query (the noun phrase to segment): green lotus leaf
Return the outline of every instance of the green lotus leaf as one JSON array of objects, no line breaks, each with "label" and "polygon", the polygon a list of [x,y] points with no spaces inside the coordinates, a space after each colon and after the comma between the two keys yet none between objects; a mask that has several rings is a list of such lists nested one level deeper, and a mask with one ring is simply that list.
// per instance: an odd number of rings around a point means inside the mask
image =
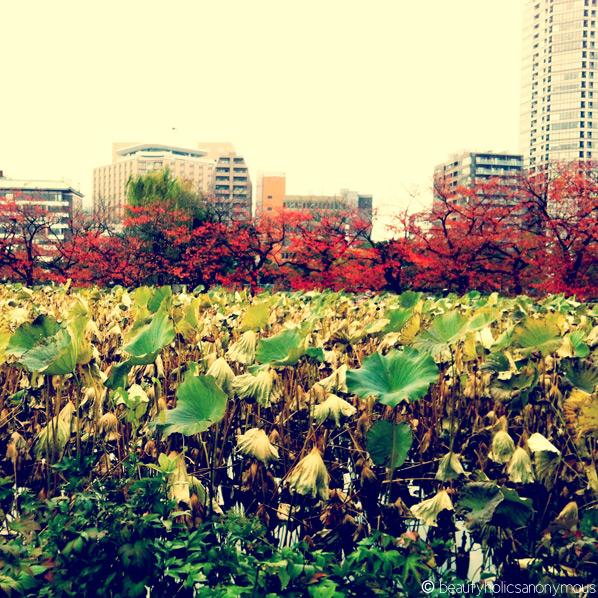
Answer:
[{"label": "green lotus leaf", "polygon": [[76,357],[75,352],[71,346],[71,340],[70,336],[65,328],[61,328],[55,335],[41,341],[28,351],[20,358],[19,363],[29,369],[29,370],[51,375],[64,375],[72,372],[76,365]]},{"label": "green lotus leaf", "polygon": [[532,505],[533,501],[529,498],[521,498],[516,490],[503,487],[500,490],[504,500],[499,503],[495,509],[491,522],[492,525],[509,528],[519,528],[527,525],[534,512]]},{"label": "green lotus leaf", "polygon": [[58,324],[54,319],[41,315],[32,323],[23,324],[11,338],[6,350],[7,354],[16,355],[19,359],[19,363],[30,370],[49,375],[64,375],[73,372],[78,362],[83,346],[83,332],[89,317],[85,316],[77,317],[67,325]]},{"label": "green lotus leaf", "polygon": [[391,308],[386,311],[384,318],[389,321],[384,330],[386,333],[391,332],[400,332],[405,326],[413,314],[413,308]]},{"label": "green lotus leaf", "polygon": [[413,308],[421,299],[423,294],[420,292],[408,291],[404,291],[399,297],[399,302],[402,308]]},{"label": "green lotus leaf", "polygon": [[131,368],[136,365],[148,365],[154,363],[162,349],[174,339],[175,335],[174,327],[165,309],[161,309],[155,313],[149,323],[139,326],[133,339],[122,349],[131,355],[123,362],[113,366],[110,377],[105,381],[105,386],[112,389],[128,387],[128,374]]},{"label": "green lotus leaf", "polygon": [[346,381],[349,392],[356,394],[362,398],[367,398],[371,396],[378,397],[381,403],[394,407],[404,400],[413,401],[421,399],[427,392],[430,385],[438,380],[438,368],[431,356],[408,347],[402,351],[392,350],[385,357],[379,353],[373,353],[364,359],[361,368],[348,371]]},{"label": "green lotus leaf", "polygon": [[586,334],[584,330],[575,330],[564,337],[562,345],[558,350],[557,353],[559,357],[571,357],[584,358],[588,357],[590,350],[589,346],[584,341]]},{"label": "green lotus leaf", "polygon": [[588,345],[584,342],[586,337],[586,333],[582,330],[577,330],[570,333],[569,338],[574,349],[575,353],[575,357],[580,358],[584,358],[588,357],[590,353],[590,349]]},{"label": "green lotus leaf", "polygon": [[270,363],[273,365],[295,365],[305,353],[305,339],[297,328],[286,329],[271,337],[260,340],[256,353],[256,361],[263,363]]},{"label": "green lotus leaf", "polygon": [[259,331],[266,326],[270,315],[270,308],[267,302],[260,302],[249,306],[241,322],[240,331],[246,331],[248,330]]},{"label": "green lotus leaf", "polygon": [[133,294],[134,299],[135,303],[138,307],[146,307],[148,303],[152,296],[152,288],[145,286],[140,287],[136,288]]},{"label": "green lotus leaf", "polygon": [[562,345],[562,339],[559,328],[556,324],[545,319],[539,319],[527,318],[524,323],[515,327],[513,336],[513,340],[517,345],[523,349],[524,354],[528,354],[534,352],[540,352],[542,356],[546,356],[556,351]]},{"label": "green lotus leaf", "polygon": [[564,368],[564,375],[563,379],[571,386],[592,395],[598,383],[598,368],[591,362],[587,360],[581,361],[566,361]]},{"label": "green lotus leaf", "polygon": [[511,408],[522,408],[528,403],[530,394],[537,386],[539,379],[539,369],[530,366],[522,367],[521,373],[517,374],[513,374],[509,379],[503,379],[495,378],[491,381],[489,389],[491,397],[496,401],[505,402],[509,402]]},{"label": "green lotus leaf", "polygon": [[136,335],[128,344],[123,347],[124,351],[132,356],[126,361],[131,365],[147,365],[153,363],[161,350],[173,340],[175,336],[174,327],[168,315],[164,309],[160,309],[155,314],[149,324],[147,324],[139,329]]},{"label": "green lotus leaf", "polygon": [[467,328],[469,332],[477,332],[487,328],[487,327],[498,319],[498,313],[496,310],[488,308],[483,308],[478,310],[468,323]]},{"label": "green lotus leaf", "polygon": [[180,433],[186,436],[193,435],[205,431],[215,423],[221,420],[225,413],[227,402],[227,396],[219,387],[212,376],[195,376],[191,371],[187,371],[184,378],[177,391],[177,405],[175,409],[167,410],[160,413],[165,415],[163,420],[157,419],[151,423],[151,427],[158,427],[165,437],[173,433]]},{"label": "green lotus leaf", "polygon": [[442,352],[447,351],[455,344],[464,338],[468,330],[468,325],[469,319],[456,311],[449,311],[436,317],[431,325],[428,329],[421,332],[413,341],[413,346],[419,349],[427,352],[434,357],[439,356]]},{"label": "green lotus leaf", "polygon": [[457,511],[465,515],[465,524],[470,529],[476,529],[490,523],[496,509],[500,503],[504,500],[504,496],[500,490],[499,486],[493,482],[473,482],[466,485],[461,492],[460,498],[457,504]]},{"label": "green lotus leaf", "polygon": [[412,433],[411,428],[408,424],[404,422],[396,424],[386,420],[382,420],[373,424],[367,433],[366,442],[367,449],[373,462],[377,465],[385,466],[392,469],[398,467],[404,463],[412,443]]},{"label": "green lotus leaf", "polygon": [[175,322],[176,330],[177,332],[182,334],[186,337],[191,334],[197,331],[200,326],[200,303],[199,299],[195,297],[186,305],[182,311],[177,317]]},{"label": "green lotus leaf", "polygon": [[147,303],[147,307],[150,312],[153,313],[157,312],[160,308],[165,298],[172,296],[172,290],[170,286],[164,286],[162,287],[155,288],[151,297]]},{"label": "green lotus leaf", "polygon": [[25,323],[20,326],[11,337],[9,342],[5,351],[7,355],[13,355],[19,358],[37,344],[55,335],[61,328],[55,319],[45,315],[40,315],[31,323]]},{"label": "green lotus leaf", "polygon": [[311,358],[316,360],[321,363],[324,363],[325,357],[324,350],[320,347],[308,347],[305,352],[306,355]]}]

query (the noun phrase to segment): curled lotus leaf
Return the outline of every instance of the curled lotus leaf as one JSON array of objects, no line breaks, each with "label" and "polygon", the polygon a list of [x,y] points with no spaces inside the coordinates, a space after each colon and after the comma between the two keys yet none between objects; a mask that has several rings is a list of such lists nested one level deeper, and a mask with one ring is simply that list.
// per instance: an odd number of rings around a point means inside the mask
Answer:
[{"label": "curled lotus leaf", "polygon": [[529,437],[528,441],[528,445],[530,449],[533,453],[544,451],[553,453],[560,454],[560,452],[546,437],[539,433],[534,433]]},{"label": "curled lotus leaf", "polygon": [[411,514],[428,526],[437,526],[437,519],[440,513],[444,510],[453,511],[454,509],[450,496],[446,490],[441,490],[433,497],[411,507]]},{"label": "curled lotus leaf", "polygon": [[514,441],[506,431],[499,430],[495,435],[492,442],[492,447],[491,458],[498,463],[506,463],[510,461],[515,449]]},{"label": "curled lotus leaf", "polygon": [[63,450],[70,438],[71,434],[71,429],[70,422],[59,415],[52,418],[48,424],[42,428],[36,437],[34,447],[34,455],[38,458],[46,458],[49,462],[53,462],[52,456],[59,460]]},{"label": "curled lotus leaf", "polygon": [[235,375],[232,369],[223,357],[221,357],[216,359],[208,369],[206,374],[213,377],[220,388],[227,394],[231,394],[232,385]]},{"label": "curled lotus leaf", "polygon": [[466,474],[457,454],[450,452],[442,458],[439,464],[438,470],[436,474],[435,479],[445,482],[454,480]]},{"label": "curled lotus leaf", "polygon": [[323,500],[328,500],[329,496],[329,484],[328,480],[329,476],[328,472],[319,450],[314,447],[309,455],[303,458],[295,467],[292,471],[288,479],[290,491],[296,493],[303,495],[308,495],[314,498],[318,496]]},{"label": "curled lotus leaf", "polygon": [[272,398],[273,380],[268,370],[260,370],[254,375],[250,373],[237,376],[232,380],[232,390],[235,396],[241,399],[252,399],[264,407],[270,407]]},{"label": "curled lotus leaf", "polygon": [[186,467],[184,456],[183,454],[170,453],[169,457],[174,463],[174,469],[168,477],[168,498],[177,502],[183,502],[189,505],[190,501],[190,482]]},{"label": "curled lotus leaf", "polygon": [[331,375],[319,381],[319,383],[327,392],[341,392],[348,393],[349,391],[346,382],[346,377],[348,369],[347,365],[343,363],[340,367],[333,371]]},{"label": "curled lotus leaf", "polygon": [[346,401],[335,395],[330,395],[324,402],[314,407],[313,411],[314,417],[317,423],[321,423],[327,419],[333,419],[337,428],[340,424],[341,417],[350,417],[356,413],[356,408]]},{"label": "curled lotus leaf", "polygon": [[256,333],[252,330],[247,330],[237,341],[230,346],[227,352],[227,357],[232,361],[248,365],[254,362],[256,353],[257,337]]},{"label": "curled lotus leaf", "polygon": [[531,483],[535,479],[531,460],[529,455],[523,448],[519,447],[515,449],[515,450],[507,468],[507,472],[511,481],[515,483],[524,484]]},{"label": "curled lotus leaf", "polygon": [[263,429],[253,428],[243,434],[237,436],[237,447],[240,453],[250,456],[266,464],[272,461],[277,461],[279,458],[277,447],[271,444],[268,437]]}]

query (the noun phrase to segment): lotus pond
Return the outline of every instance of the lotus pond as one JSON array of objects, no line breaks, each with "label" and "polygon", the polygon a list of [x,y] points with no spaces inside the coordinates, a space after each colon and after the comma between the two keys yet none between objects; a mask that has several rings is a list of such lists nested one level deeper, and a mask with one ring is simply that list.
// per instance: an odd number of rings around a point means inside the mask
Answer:
[{"label": "lotus pond", "polygon": [[[587,585],[598,578],[598,475],[596,467],[598,427],[598,308],[559,295],[542,300],[471,294],[434,299],[412,292],[366,296],[337,293],[269,293],[256,296],[225,291],[179,292],[168,287],[102,290],[47,286],[36,290],[9,284],[0,288],[0,440],[6,457],[0,464],[2,533],[7,542],[41,550],[49,519],[39,522],[26,497],[71,510],[83,492],[107,490],[119,480],[128,482],[125,502],[144,494],[133,481],[159,479],[168,510],[161,515],[191,535],[208,522],[227,520],[231,513],[257,522],[268,545],[281,552],[301,541],[303,551],[334,555],[339,564],[384,531],[394,539],[383,546],[408,559],[403,580],[437,579],[448,572],[459,579],[515,579]],[[0,587],[29,595],[19,576],[51,582],[59,566],[57,555],[25,567],[0,554]],[[101,543],[103,538],[80,530],[55,535],[56,555],[77,554]],[[188,586],[198,595],[205,580],[188,574]],[[309,580],[311,596],[328,575]]]}]

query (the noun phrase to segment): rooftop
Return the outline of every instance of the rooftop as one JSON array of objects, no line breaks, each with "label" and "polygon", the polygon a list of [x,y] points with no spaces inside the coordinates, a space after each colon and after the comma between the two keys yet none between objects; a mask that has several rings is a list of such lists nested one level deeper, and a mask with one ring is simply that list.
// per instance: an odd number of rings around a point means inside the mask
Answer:
[{"label": "rooftop", "polygon": [[148,143],[143,143],[119,149],[115,152],[121,156],[128,156],[140,152],[167,152],[181,156],[197,158],[205,157],[208,152],[200,149],[191,149],[168,145]]},{"label": "rooftop", "polygon": [[79,191],[74,189],[69,182],[63,181],[31,180],[23,180],[0,178],[0,190],[23,190],[50,191],[54,190],[59,191],[69,191],[83,198],[83,194]]}]

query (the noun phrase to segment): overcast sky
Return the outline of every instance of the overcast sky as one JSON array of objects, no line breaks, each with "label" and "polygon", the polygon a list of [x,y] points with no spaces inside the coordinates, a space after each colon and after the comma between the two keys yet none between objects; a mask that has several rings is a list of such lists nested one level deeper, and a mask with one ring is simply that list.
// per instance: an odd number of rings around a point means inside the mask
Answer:
[{"label": "overcast sky", "polygon": [[410,0],[350,1],[179,1],[27,1],[2,2],[1,63],[0,168],[9,178],[71,179],[91,201],[92,168],[110,163],[112,141],[148,141],[196,146],[199,141],[231,141],[247,161],[254,183],[256,170],[286,172],[288,194],[332,194],[345,187],[374,195],[375,204],[395,210],[427,200],[433,166],[461,148],[518,152],[518,133],[522,11],[524,0]]}]

